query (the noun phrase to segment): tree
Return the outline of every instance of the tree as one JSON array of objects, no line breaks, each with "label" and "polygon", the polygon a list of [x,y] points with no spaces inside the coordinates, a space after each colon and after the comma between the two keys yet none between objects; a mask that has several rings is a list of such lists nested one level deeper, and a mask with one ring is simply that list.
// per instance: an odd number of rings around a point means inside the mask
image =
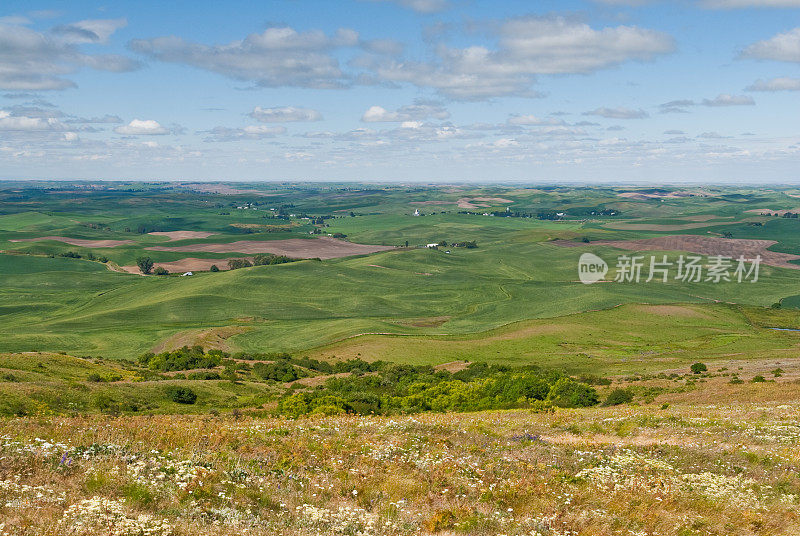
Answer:
[{"label": "tree", "polygon": [[136,261],[138,267],[143,274],[150,274],[153,268],[154,263],[150,257],[139,257]]},{"label": "tree", "polygon": [[592,387],[586,384],[578,382],[570,378],[565,377],[559,379],[551,388],[547,398],[555,406],[568,408],[571,407],[587,407],[595,405],[599,402],[597,391]]},{"label": "tree", "polygon": [[157,267],[154,272],[155,275],[169,275],[169,271],[166,269],[162,267]]},{"label": "tree", "polygon": [[696,374],[700,374],[703,372],[707,371],[707,367],[704,363],[700,362],[699,362],[692,364],[690,368],[693,373]]},{"label": "tree", "polygon": [[214,264],[215,265],[211,265],[210,270],[212,272],[219,272],[219,268]]}]

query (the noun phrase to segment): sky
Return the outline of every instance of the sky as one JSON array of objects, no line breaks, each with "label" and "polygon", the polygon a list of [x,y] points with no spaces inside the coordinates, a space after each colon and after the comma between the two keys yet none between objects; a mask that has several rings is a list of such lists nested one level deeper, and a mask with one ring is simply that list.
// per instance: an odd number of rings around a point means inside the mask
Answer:
[{"label": "sky", "polygon": [[231,181],[499,182],[796,183],[800,180],[800,0],[611,0],[559,1],[405,0],[137,1],[94,2],[81,0],[44,2],[7,0],[0,5],[0,179],[41,179]]}]

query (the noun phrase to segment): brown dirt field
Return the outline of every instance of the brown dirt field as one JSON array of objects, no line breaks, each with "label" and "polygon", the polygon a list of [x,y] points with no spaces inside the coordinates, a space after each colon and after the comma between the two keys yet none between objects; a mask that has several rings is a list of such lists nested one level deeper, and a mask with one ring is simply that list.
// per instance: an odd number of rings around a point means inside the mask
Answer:
[{"label": "brown dirt field", "polygon": [[513,201],[508,199],[497,197],[478,197],[468,198],[466,197],[458,199],[457,204],[458,207],[467,209],[482,208],[492,206],[488,203],[512,203]]},{"label": "brown dirt field", "polygon": [[170,241],[175,241],[187,239],[203,239],[218,233],[195,231],[173,231],[171,232],[151,232],[147,234],[158,236],[163,236],[168,237]]},{"label": "brown dirt field", "polygon": [[681,224],[641,224],[625,222],[619,222],[607,223],[602,226],[606,228],[620,230],[643,231],[663,231],[668,232],[723,225],[728,225],[742,223],[741,221],[716,221],[714,222],[701,222]]},{"label": "brown dirt field", "polygon": [[[189,271],[196,272],[209,271],[212,265],[216,265],[221,271],[228,270],[228,261],[234,259],[246,259],[252,262],[253,257],[233,257],[221,259],[211,259],[191,258],[192,257],[170,262],[154,262],[154,268],[162,267],[166,269],[171,273],[184,273]],[[119,267],[125,272],[135,274],[140,274],[139,268],[135,265],[128,265]]]},{"label": "brown dirt field", "polygon": [[159,353],[165,351],[171,351],[186,346],[202,345],[206,350],[211,349],[217,349],[225,351],[230,351],[232,347],[228,344],[227,339],[235,335],[246,332],[251,328],[243,326],[225,326],[198,330],[190,330],[177,333],[155,346],[150,350],[154,353]]},{"label": "brown dirt field", "polygon": [[[632,251],[684,251],[704,255],[722,255],[737,258],[741,255],[750,260],[760,254],[763,264],[778,267],[794,269],[800,269],[800,265],[792,264],[788,261],[800,259],[800,255],[776,252],[766,249],[778,242],[771,240],[739,239],[728,239],[710,236],[692,235],[673,235],[648,239],[632,240],[603,240],[590,242],[594,245],[604,245]],[[574,247],[582,244],[566,241],[553,241],[554,244]]]},{"label": "brown dirt field", "polygon": [[393,246],[358,244],[326,237],[314,239],[291,239],[267,241],[253,241],[243,240],[231,243],[210,243],[171,247],[165,246],[153,246],[145,249],[157,251],[197,252],[260,254],[261,253],[269,253],[297,258],[314,258],[327,259],[366,254],[395,249]]},{"label": "brown dirt field", "polygon": [[10,242],[30,242],[50,240],[58,241],[77,246],[99,248],[110,248],[122,245],[135,243],[131,240],[98,240],[82,239],[54,236],[46,236],[42,237],[29,239],[18,239],[10,240]]}]

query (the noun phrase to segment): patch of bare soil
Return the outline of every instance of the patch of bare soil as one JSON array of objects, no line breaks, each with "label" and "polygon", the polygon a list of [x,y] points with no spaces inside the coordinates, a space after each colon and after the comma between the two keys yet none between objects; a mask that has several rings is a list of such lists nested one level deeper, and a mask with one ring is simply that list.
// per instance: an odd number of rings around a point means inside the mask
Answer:
[{"label": "patch of bare soil", "polygon": [[[763,264],[783,268],[800,269],[800,266],[789,262],[793,260],[800,259],[800,255],[791,254],[771,251],[766,249],[778,242],[771,240],[741,239],[728,239],[717,237],[697,235],[673,235],[647,239],[633,240],[603,240],[590,242],[594,245],[604,245],[632,251],[685,251],[702,255],[719,255],[737,258],[742,255],[747,259],[753,259],[760,254]],[[559,245],[579,246],[584,244],[566,241],[553,241],[552,243]]]},{"label": "patch of bare soil", "polygon": [[30,242],[50,240],[63,242],[72,245],[84,247],[99,248],[110,248],[122,245],[135,243],[131,240],[93,240],[54,236],[46,236],[44,237],[25,239],[19,239],[9,240],[12,242]]},{"label": "patch of bare soil", "polygon": [[212,232],[194,231],[172,231],[170,232],[151,232],[147,234],[158,236],[163,236],[168,237],[170,241],[175,241],[187,239],[203,239],[216,234]]},{"label": "patch of bare soil", "polygon": [[291,239],[267,241],[253,241],[243,240],[231,243],[208,243],[169,247],[165,246],[154,246],[146,249],[157,251],[190,252],[239,253],[251,254],[269,253],[297,258],[314,258],[327,259],[366,254],[394,249],[393,246],[358,244],[327,237],[312,239]]},{"label": "patch of bare soil", "polygon": [[155,346],[150,350],[154,353],[174,350],[186,346],[190,346],[198,345],[203,346],[206,350],[213,349],[219,349],[227,352],[231,350],[231,345],[226,341],[232,336],[246,332],[251,328],[243,326],[225,326],[198,330],[190,330],[177,333]]},{"label": "patch of bare soil", "polygon": [[444,370],[448,372],[453,373],[458,372],[467,368],[470,362],[464,361],[454,361],[452,362],[444,363],[433,367],[436,371]]},{"label": "patch of bare soil", "polygon": [[499,197],[475,197],[469,198],[466,197],[458,199],[457,204],[459,208],[471,209],[488,207],[492,204],[501,203],[511,203],[514,201]]},{"label": "patch of bare soil", "polygon": [[[158,262],[154,263],[154,268],[162,267],[166,269],[171,273],[179,273],[209,271],[212,265],[216,265],[220,271],[229,270],[228,261],[235,259],[244,259],[249,260],[252,264],[253,258],[249,257],[233,257],[221,259],[210,259],[192,258],[190,257],[171,262]],[[139,268],[135,265],[120,266],[123,271],[134,274],[140,274]]]}]

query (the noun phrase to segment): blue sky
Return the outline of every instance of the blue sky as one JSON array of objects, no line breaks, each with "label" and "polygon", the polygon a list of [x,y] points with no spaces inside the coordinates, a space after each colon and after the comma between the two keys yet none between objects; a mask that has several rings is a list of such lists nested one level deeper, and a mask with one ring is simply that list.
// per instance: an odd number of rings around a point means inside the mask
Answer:
[{"label": "blue sky", "polygon": [[579,1],[359,0],[319,1],[275,0],[255,6],[253,2],[4,2],[0,8],[0,178],[31,178],[175,180],[268,180],[614,182],[652,183],[694,181],[753,183],[797,182],[800,177],[800,0],[595,0]]}]

